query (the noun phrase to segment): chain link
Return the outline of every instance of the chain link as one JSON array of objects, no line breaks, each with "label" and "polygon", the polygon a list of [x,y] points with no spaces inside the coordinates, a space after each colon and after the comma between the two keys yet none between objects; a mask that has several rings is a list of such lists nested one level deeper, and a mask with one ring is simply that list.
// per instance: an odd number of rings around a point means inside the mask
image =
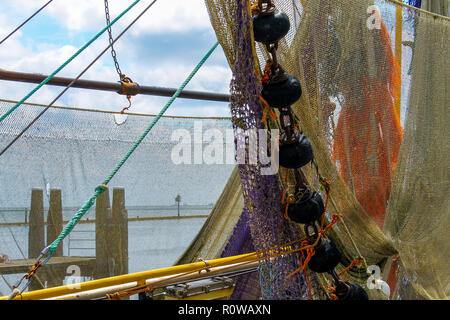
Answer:
[{"label": "chain link", "polygon": [[[108,27],[107,31],[108,33],[109,38],[109,42],[111,46],[111,54],[113,58],[116,70],[119,75],[121,81],[123,81],[126,77],[122,72],[119,65],[116,52],[113,46],[113,40],[111,27]],[[108,0],[104,0],[105,10],[106,22],[108,26],[110,23],[110,18]]]}]

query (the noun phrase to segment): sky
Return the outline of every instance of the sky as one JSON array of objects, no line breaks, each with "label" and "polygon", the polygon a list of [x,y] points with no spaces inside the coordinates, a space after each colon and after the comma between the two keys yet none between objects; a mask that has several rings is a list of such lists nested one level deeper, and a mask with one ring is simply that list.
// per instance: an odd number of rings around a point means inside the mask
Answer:
[{"label": "sky", "polygon": [[[204,0],[158,0],[114,45],[122,72],[140,85],[178,88],[187,76],[217,40],[209,19]],[[0,46],[0,68],[12,71],[46,74],[50,74],[87,42],[106,25],[104,4],[103,0],[55,0]],[[219,46],[185,89],[194,90],[228,93],[231,72],[221,46]],[[54,104],[75,107],[119,111],[128,105],[126,98],[113,92],[106,92],[71,88]],[[0,39],[2,39],[49,0],[0,0]],[[187,99],[177,99],[165,114],[170,115],[199,116],[230,116],[228,103],[200,101]],[[55,76],[75,77],[109,44],[107,32],[104,34]],[[109,50],[83,75],[81,79],[115,82],[119,79]],[[169,98],[140,95],[132,97],[132,105],[130,112],[157,114]],[[37,85],[0,80],[0,99],[20,100]],[[142,0],[112,26],[113,37],[117,35],[153,0]],[[49,104],[64,87],[44,86],[26,101],[38,103]],[[111,21],[135,0],[109,0]]]}]

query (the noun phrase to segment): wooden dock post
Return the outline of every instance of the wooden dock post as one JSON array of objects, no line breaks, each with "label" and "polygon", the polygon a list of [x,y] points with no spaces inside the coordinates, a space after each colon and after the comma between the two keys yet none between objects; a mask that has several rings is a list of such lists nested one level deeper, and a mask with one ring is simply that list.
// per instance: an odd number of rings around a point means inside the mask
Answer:
[{"label": "wooden dock post", "polygon": [[[62,208],[62,204],[61,189],[51,189],[50,192],[49,208],[47,216],[47,246],[49,245],[58,237],[62,230],[63,220]],[[63,247],[59,246],[52,254],[54,256],[63,256]]]},{"label": "wooden dock post", "polygon": [[112,259],[110,241],[111,243],[112,215],[110,205],[109,189],[100,194],[96,201],[96,207],[95,218],[96,223],[95,227],[96,239],[96,267],[94,273],[94,279],[109,277],[113,276],[111,265],[113,261]]},{"label": "wooden dock post", "polygon": [[[62,230],[63,219],[62,208],[62,204],[61,189],[50,189],[49,208],[47,216],[47,246],[49,245],[58,237]],[[63,281],[67,273],[59,271],[57,275],[53,270],[51,275],[47,278],[47,287],[59,286],[63,284]],[[61,244],[53,253],[52,256],[55,257],[63,257],[63,248]]]},{"label": "wooden dock post", "polygon": [[43,190],[38,188],[33,188],[31,194],[31,200],[29,221],[28,244],[28,258],[32,258],[36,259],[44,248],[45,247],[44,226],[44,219],[43,196]]},{"label": "wooden dock post", "polygon": [[115,261],[114,272],[113,270],[114,276],[128,273],[128,214],[125,205],[125,192],[124,188],[113,188],[113,197],[112,214],[113,230],[111,240],[113,259]]},{"label": "wooden dock post", "polygon": [[[37,188],[33,188],[31,194],[31,199],[29,220],[28,241],[28,259],[36,259],[44,248],[45,246],[45,232],[44,219],[43,196],[43,189]],[[36,281],[32,281],[29,286],[29,290],[43,289],[43,283]]]},{"label": "wooden dock post", "polygon": [[112,210],[110,204],[109,190],[107,190],[98,197],[96,203],[96,266],[94,274],[95,279],[115,276],[128,273],[128,214],[125,208],[125,192],[124,188],[114,188],[113,193]]}]

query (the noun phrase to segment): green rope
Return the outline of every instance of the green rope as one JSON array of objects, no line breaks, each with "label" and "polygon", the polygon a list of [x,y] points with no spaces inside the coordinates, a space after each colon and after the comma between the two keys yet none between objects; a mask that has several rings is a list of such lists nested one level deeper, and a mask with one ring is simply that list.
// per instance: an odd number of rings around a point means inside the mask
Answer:
[{"label": "green rope", "polygon": [[98,33],[82,47],[73,55],[58,68],[38,85],[32,90],[21,100],[16,104],[13,107],[0,117],[0,123],[9,115],[22,104],[38,90],[57,74],[60,71],[76,57],[83,51],[91,44],[96,40],[110,27],[124,15],[141,0],[135,0],[131,5],[118,16],[109,24]]},{"label": "green rope", "polygon": [[56,240],[52,242],[49,247],[49,252],[50,254],[54,252],[60,243],[72,230],[77,223],[94,204],[97,197],[107,189],[107,185],[110,181],[139,145],[175,100],[180,94],[193,77],[217,47],[219,43],[217,41],[214,45],[201,60],[191,73],[178,89],[143,133],[136,141],[131,148],[104,181],[102,184],[95,188],[95,192],[84,204],[71,220],[64,228]]}]

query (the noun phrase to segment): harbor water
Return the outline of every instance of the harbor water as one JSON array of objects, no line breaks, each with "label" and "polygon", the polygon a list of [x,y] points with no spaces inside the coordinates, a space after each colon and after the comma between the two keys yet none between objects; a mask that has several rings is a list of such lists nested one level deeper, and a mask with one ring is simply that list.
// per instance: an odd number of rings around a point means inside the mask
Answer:
[{"label": "harbor water", "polygon": [[[128,267],[130,273],[171,266],[189,245],[201,228],[211,210],[210,206],[199,207],[190,209],[181,208],[180,213],[181,219],[167,219],[167,217],[176,217],[178,213],[177,207],[172,206],[162,209],[146,210],[142,208],[133,210],[128,209],[130,219],[139,217],[139,220],[132,220],[128,222]],[[0,255],[7,255],[10,260],[28,258],[28,225],[24,223],[25,215],[18,210],[0,211]],[[95,223],[86,223],[87,220],[91,221],[96,218],[93,208],[82,220],[71,233],[63,242],[63,256],[80,256],[84,257],[95,256]],[[9,285],[13,285],[24,274],[16,274],[12,275],[0,275],[0,295],[7,295],[10,291]],[[68,218],[70,210],[64,210],[64,220]],[[79,280],[91,280],[83,277]],[[200,216],[191,218],[185,216]],[[150,220],[144,219],[153,218]]]}]

